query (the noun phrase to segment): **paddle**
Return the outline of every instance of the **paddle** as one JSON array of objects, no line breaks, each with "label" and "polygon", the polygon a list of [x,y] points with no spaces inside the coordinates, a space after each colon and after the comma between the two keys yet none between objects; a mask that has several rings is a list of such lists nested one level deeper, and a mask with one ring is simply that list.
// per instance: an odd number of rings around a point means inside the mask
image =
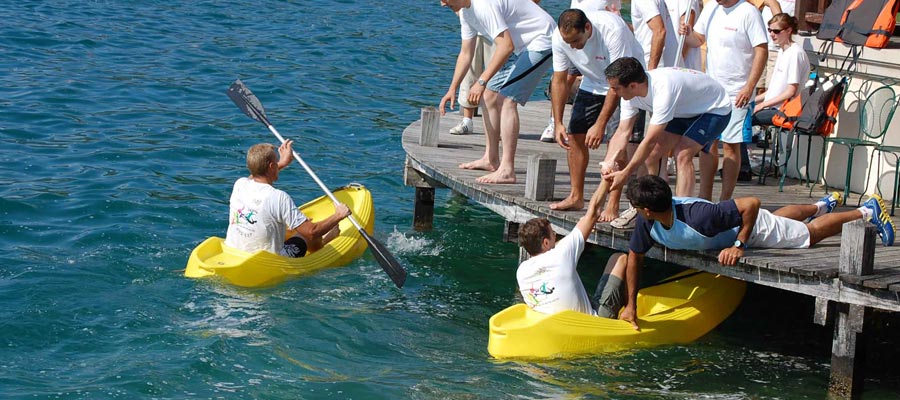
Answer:
[{"label": "paddle", "polygon": [[[684,23],[686,24],[690,24],[690,16],[693,11],[693,0],[688,0],[687,10],[682,13],[680,7],[681,2],[679,1],[676,8],[676,13],[678,13],[678,27],[676,28],[676,32],[680,30],[680,23],[683,13]],[[684,61],[683,56],[683,48],[685,40],[685,35],[678,34],[678,50],[676,60],[676,67],[681,67]]]},{"label": "paddle", "polygon": [[[268,120],[261,102],[240,80],[236,80],[227,91],[228,97],[249,117],[264,124],[278,139],[282,144],[285,140]],[[402,288],[408,273],[404,269],[382,243],[371,237],[351,214],[348,218],[367,242],[374,257],[398,288]],[[333,202],[337,203],[338,201],[333,194],[303,160],[295,150],[293,156]]]}]

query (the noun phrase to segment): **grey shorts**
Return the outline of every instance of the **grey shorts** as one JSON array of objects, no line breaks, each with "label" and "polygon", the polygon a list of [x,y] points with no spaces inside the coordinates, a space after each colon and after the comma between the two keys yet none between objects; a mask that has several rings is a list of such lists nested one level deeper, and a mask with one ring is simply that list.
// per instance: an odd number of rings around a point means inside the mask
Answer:
[{"label": "grey shorts", "polygon": [[624,282],[619,278],[610,274],[606,274],[601,277],[596,290],[591,299],[592,306],[597,312],[598,316],[605,318],[618,318],[619,310],[624,307],[627,294],[625,288]]},{"label": "grey shorts", "polygon": [[487,84],[487,89],[497,92],[521,105],[525,105],[535,89],[552,65],[552,51],[548,49],[543,51],[534,51],[524,50],[519,55],[512,54],[505,64],[490,80]]}]

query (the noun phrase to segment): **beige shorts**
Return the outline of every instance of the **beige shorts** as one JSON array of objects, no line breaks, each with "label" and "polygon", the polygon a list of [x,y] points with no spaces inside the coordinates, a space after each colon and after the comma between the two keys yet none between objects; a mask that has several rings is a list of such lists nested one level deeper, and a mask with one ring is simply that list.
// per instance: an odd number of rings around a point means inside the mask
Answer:
[{"label": "beige shorts", "polygon": [[808,248],[810,245],[810,236],[808,228],[804,222],[799,221],[775,215],[769,211],[764,209],[760,209],[756,221],[756,223],[747,244],[747,248]]},{"label": "beige shorts", "polygon": [[459,94],[458,101],[461,107],[470,108],[476,108],[478,105],[470,105],[467,100],[469,90],[483,72],[486,65],[494,54],[494,47],[493,43],[479,36],[476,39],[474,56],[469,68],[459,87]]}]

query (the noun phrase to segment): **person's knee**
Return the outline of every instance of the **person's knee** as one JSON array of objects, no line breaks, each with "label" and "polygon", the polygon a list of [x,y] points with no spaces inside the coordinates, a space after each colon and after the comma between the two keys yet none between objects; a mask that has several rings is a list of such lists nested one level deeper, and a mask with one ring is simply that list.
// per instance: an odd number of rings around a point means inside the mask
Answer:
[{"label": "person's knee", "polygon": [[624,276],[627,263],[627,254],[623,253],[615,253],[608,259],[607,265],[605,269],[604,274],[608,274],[616,277],[624,281]]}]

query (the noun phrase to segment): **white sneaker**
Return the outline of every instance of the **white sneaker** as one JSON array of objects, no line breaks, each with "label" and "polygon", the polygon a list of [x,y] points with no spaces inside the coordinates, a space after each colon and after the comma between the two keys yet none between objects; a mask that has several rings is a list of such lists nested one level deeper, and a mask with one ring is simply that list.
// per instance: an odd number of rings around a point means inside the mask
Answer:
[{"label": "white sneaker", "polygon": [[460,122],[460,123],[449,130],[449,133],[455,135],[464,135],[472,133],[473,130],[471,119],[467,125],[464,120]]},{"label": "white sneaker", "polygon": [[676,162],[674,158],[675,157],[668,157],[667,164],[667,174],[671,176],[672,175],[676,175],[677,170],[676,167]]},{"label": "white sneaker", "polygon": [[554,120],[551,116],[548,126],[544,130],[541,136],[540,141],[548,143],[555,143],[556,139],[555,138],[555,127]]},{"label": "white sneaker", "polygon": [[619,217],[610,222],[611,226],[618,229],[629,229],[634,228],[637,214],[637,210],[633,207],[629,207],[628,209],[621,213]]}]

